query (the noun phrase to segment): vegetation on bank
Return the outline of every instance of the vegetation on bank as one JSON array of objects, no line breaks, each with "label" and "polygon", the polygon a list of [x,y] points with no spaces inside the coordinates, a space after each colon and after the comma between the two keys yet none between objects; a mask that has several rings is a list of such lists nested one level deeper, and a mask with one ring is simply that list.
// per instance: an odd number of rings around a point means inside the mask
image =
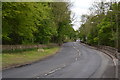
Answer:
[{"label": "vegetation on bank", "polygon": [[70,13],[71,13],[69,9],[70,4],[69,4],[66,2],[29,2],[3,2],[2,5],[2,44],[4,45],[8,45],[25,44],[40,44],[57,43],[61,45],[64,42],[66,42],[70,40],[74,40],[75,38],[75,32],[73,28],[72,27],[70,17]]},{"label": "vegetation on bank", "polygon": [[79,31],[79,37],[81,40],[82,41],[91,45],[102,45],[114,47],[118,49],[119,52],[120,50],[120,2],[116,3],[118,2],[95,2],[90,9],[90,15],[84,15],[80,18],[82,18],[81,23],[82,21],[82,24],[78,31]]},{"label": "vegetation on bank", "polygon": [[51,48],[45,48],[41,49],[43,48],[37,49],[31,49],[33,50],[29,49],[31,50],[21,51],[17,51],[13,53],[14,52],[4,53],[2,55],[2,68],[4,69],[5,68],[9,68],[15,66],[22,65],[34,62],[45,58],[51,56],[56,53],[57,53],[57,51],[61,48],[59,47],[53,47]]}]

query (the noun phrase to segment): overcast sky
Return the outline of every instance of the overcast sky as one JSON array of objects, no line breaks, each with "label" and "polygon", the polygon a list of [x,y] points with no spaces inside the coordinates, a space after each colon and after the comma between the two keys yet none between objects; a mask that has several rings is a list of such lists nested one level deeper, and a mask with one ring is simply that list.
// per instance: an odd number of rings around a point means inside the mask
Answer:
[{"label": "overcast sky", "polygon": [[88,12],[88,10],[91,5],[93,1],[94,0],[73,0],[75,1],[72,0],[73,7],[72,5],[71,9],[72,13],[71,14],[71,18],[74,14],[75,18],[75,21],[71,22],[73,23],[73,27],[76,31],[80,26],[80,19],[81,15],[89,13]]},{"label": "overcast sky", "polygon": [[72,13],[71,14],[72,17],[75,13],[76,20],[75,18],[75,21],[71,22],[73,23],[73,28],[76,30],[79,28],[81,23],[80,24],[80,19],[81,15],[86,14],[88,14],[88,10],[89,8],[93,3],[94,2],[105,1],[109,2],[107,1],[116,1],[114,0],[71,0],[73,5],[71,8]]}]

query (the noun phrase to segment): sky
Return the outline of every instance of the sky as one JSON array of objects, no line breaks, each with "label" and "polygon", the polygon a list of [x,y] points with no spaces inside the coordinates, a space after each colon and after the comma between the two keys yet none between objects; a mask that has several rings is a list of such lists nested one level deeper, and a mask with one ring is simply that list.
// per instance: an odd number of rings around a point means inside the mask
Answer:
[{"label": "sky", "polygon": [[113,0],[71,0],[73,6],[70,8],[71,12],[71,17],[75,16],[75,20],[73,22],[72,20],[73,27],[75,30],[79,29],[80,25],[81,25],[80,21],[81,15],[90,13],[87,11],[89,11],[89,7],[92,6],[93,3],[95,2],[104,1],[108,1],[106,2],[111,1],[115,1]]},{"label": "sky", "polygon": [[71,10],[71,17],[75,16],[74,17],[75,19],[76,20],[72,21],[73,27],[76,31],[80,26],[81,23],[80,22],[81,15],[86,14],[88,14],[88,10],[91,5],[92,5],[93,1],[94,0],[73,0],[75,1],[72,0],[72,7],[70,8]]}]

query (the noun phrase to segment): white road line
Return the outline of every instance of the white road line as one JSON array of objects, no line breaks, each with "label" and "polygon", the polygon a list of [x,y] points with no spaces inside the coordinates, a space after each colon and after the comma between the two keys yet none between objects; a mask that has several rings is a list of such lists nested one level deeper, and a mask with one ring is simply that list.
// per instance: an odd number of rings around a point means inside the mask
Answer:
[{"label": "white road line", "polygon": [[[79,49],[78,49],[73,45],[72,45],[75,50],[77,50],[77,52],[78,54],[76,55],[81,56],[81,53]],[[75,42],[73,43],[77,45],[77,43]],[[79,59],[75,58],[76,61]],[[78,45],[80,45],[79,43]],[[76,54],[76,53],[75,52],[75,54]]]},{"label": "white road line", "polygon": [[49,74],[45,74],[45,76],[47,75]]},{"label": "white road line", "polygon": [[63,66],[50,71],[51,72],[49,72],[43,75],[45,75],[46,76],[55,72],[65,67],[67,65],[64,64]]},{"label": "white road line", "polygon": [[57,70],[53,70],[47,73],[51,73],[50,74],[55,72]]},{"label": "white road line", "polygon": [[116,67],[118,64],[118,59],[113,59],[113,61]]},{"label": "white road line", "polygon": [[77,61],[79,59],[76,58],[75,60]]},{"label": "white road line", "polygon": [[37,77],[35,78],[39,78],[41,77]]}]

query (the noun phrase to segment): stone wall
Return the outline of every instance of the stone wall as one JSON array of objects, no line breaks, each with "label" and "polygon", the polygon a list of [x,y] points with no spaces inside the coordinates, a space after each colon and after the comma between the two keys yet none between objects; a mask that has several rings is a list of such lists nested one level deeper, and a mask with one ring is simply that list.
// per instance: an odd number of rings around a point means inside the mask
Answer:
[{"label": "stone wall", "polygon": [[59,46],[56,44],[43,45],[39,44],[41,45],[2,45],[2,49],[3,51],[6,50],[13,50],[20,49],[24,49],[37,48],[43,48],[48,47]]}]

